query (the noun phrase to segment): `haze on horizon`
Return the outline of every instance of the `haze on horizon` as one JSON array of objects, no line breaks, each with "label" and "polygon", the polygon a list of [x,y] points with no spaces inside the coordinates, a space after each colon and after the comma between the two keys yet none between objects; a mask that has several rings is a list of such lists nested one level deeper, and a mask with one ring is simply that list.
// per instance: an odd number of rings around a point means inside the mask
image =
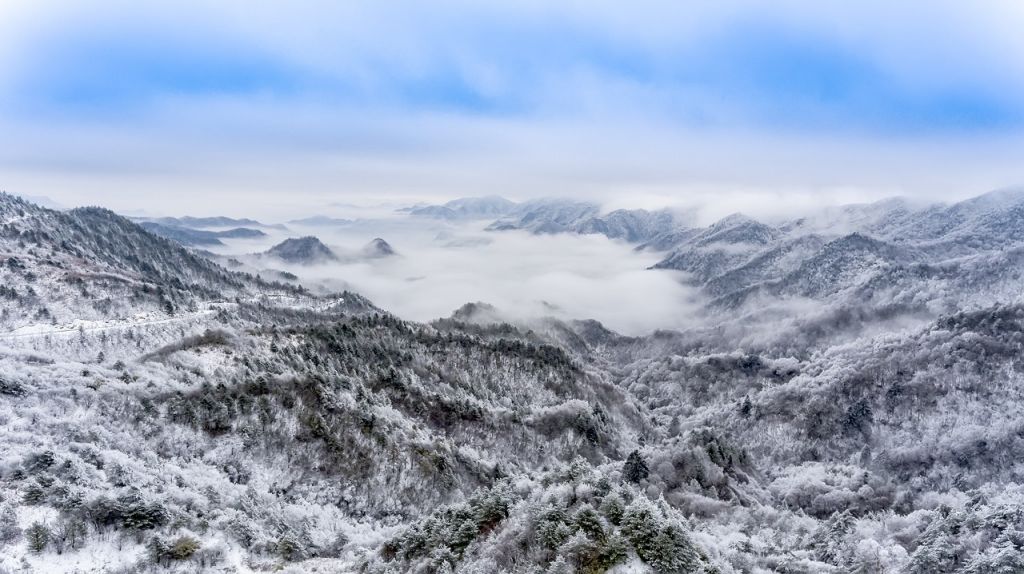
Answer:
[{"label": "haze on horizon", "polygon": [[311,1],[276,3],[178,1],[147,3],[13,0],[0,6],[0,188],[26,196],[45,196],[65,205],[99,204],[127,213],[295,217],[336,204],[393,204],[497,193],[518,199],[555,195],[645,207],[710,198],[757,211],[781,203],[807,205],[870,200],[895,195],[946,201],[1024,182],[1024,163],[1019,161],[1024,125],[1024,9],[1012,1],[830,4],[783,1],[770,6],[742,0],[679,7],[676,3],[544,2],[343,3]]}]

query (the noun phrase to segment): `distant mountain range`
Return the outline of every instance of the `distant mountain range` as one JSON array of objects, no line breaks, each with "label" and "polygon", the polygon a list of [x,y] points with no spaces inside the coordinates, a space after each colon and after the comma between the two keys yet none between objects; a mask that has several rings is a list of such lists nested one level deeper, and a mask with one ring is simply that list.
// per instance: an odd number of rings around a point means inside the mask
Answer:
[{"label": "distant mountain range", "polygon": [[344,226],[349,225],[354,222],[352,220],[329,217],[329,216],[318,215],[305,218],[292,220],[288,222],[289,224],[309,226]]},{"label": "distant mountain range", "polygon": [[136,217],[131,219],[138,222],[150,222],[169,227],[200,229],[221,228],[252,227],[285,230],[285,226],[278,224],[265,224],[252,219],[243,218],[239,219],[221,216],[209,217],[196,217],[186,216],[184,217]]},{"label": "distant mountain range", "polygon": [[484,196],[486,197],[463,198],[450,201],[442,205],[418,206],[404,209],[400,211],[414,216],[446,220],[494,219],[512,212],[519,204],[498,196]]},{"label": "distant mountain range", "polygon": [[159,223],[146,221],[139,224],[144,228],[154,234],[170,239],[187,246],[206,246],[223,245],[222,238],[243,238],[247,239],[265,237],[266,233],[261,230],[241,227],[218,231],[213,231],[166,225]]}]

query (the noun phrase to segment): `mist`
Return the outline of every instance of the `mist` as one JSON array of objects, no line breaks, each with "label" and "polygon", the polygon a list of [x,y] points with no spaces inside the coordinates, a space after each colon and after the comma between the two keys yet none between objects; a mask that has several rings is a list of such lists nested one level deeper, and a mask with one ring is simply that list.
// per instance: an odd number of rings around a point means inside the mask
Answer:
[{"label": "mist", "polygon": [[[252,265],[293,273],[312,290],[331,291],[351,290],[360,293],[384,309],[408,320],[425,321],[446,317],[467,302],[486,302],[511,321],[546,317],[569,319],[596,319],[619,333],[642,336],[656,329],[680,329],[693,324],[700,297],[697,291],[683,284],[681,272],[649,269],[663,254],[635,251],[634,246],[598,235],[534,235],[524,231],[485,232],[481,222],[454,225],[413,218],[358,220],[350,225],[325,227],[288,224],[289,232],[274,231],[262,240],[232,240],[217,253],[239,256],[263,250],[288,237],[315,235],[341,257],[341,262],[313,265],[290,265],[275,259],[260,260]],[[376,236],[385,239],[398,253],[386,258],[347,258]]]}]

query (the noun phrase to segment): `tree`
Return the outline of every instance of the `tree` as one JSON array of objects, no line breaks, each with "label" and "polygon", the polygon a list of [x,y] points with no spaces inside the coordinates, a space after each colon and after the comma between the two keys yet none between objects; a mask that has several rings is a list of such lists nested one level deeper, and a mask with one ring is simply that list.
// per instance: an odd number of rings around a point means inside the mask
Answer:
[{"label": "tree", "polygon": [[25,535],[28,542],[28,546],[29,550],[35,553],[41,553],[47,546],[50,540],[50,530],[46,525],[39,522],[35,522],[25,531]]},{"label": "tree", "polygon": [[638,556],[657,572],[667,574],[679,572],[698,572],[701,565],[700,553],[683,528],[677,521],[662,519],[653,504],[642,496],[638,496],[625,511],[622,520],[622,533],[633,546]]},{"label": "tree", "polygon": [[628,455],[623,467],[622,473],[624,480],[634,483],[638,483],[642,480],[646,479],[649,475],[649,470],[647,464],[638,451],[635,450]]},{"label": "tree", "polygon": [[22,531],[18,524],[17,515],[13,506],[9,505],[4,505],[0,511],[0,546],[13,542],[21,536]]},{"label": "tree", "polygon": [[574,519],[575,526],[593,540],[600,541],[605,538],[605,533],[598,513],[588,504],[584,504],[579,508],[575,514]]},{"label": "tree", "polygon": [[850,551],[847,536],[854,527],[855,519],[847,509],[841,512],[835,512],[816,534],[813,543],[820,560],[839,566]]},{"label": "tree", "polygon": [[22,502],[27,505],[34,505],[41,504],[46,495],[45,490],[37,483],[33,482],[26,486],[22,498]]},{"label": "tree", "polygon": [[605,496],[600,505],[600,509],[603,515],[614,525],[619,525],[621,521],[625,508],[625,504],[621,496],[616,492],[612,492]]},{"label": "tree", "polygon": [[753,407],[749,396],[746,396],[741,404],[740,409],[740,413],[743,418],[749,418],[752,412]]},{"label": "tree", "polygon": [[649,501],[641,496],[637,496],[624,512],[621,521],[621,531],[628,541],[637,549],[637,553],[643,558],[646,550],[658,535],[659,525],[655,509]]},{"label": "tree", "polygon": [[51,541],[58,555],[66,549],[74,550],[80,548],[84,545],[87,534],[87,527],[84,521],[74,518],[69,518],[57,523],[51,534]]},{"label": "tree", "polygon": [[844,430],[847,434],[862,433],[867,439],[870,435],[871,425],[873,422],[873,413],[870,405],[866,400],[862,398],[848,408],[843,423]]},{"label": "tree", "polygon": [[640,556],[657,571],[666,573],[685,572],[697,572],[700,566],[700,556],[696,547],[679,523],[671,522],[661,527],[645,555]]}]

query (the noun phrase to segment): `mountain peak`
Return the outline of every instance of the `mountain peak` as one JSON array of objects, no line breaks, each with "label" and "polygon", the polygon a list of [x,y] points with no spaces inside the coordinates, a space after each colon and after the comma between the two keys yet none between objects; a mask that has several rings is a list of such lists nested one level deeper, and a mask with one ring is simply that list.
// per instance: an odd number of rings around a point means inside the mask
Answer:
[{"label": "mountain peak", "polygon": [[290,263],[311,264],[337,260],[337,256],[324,244],[317,238],[313,236],[306,236],[298,238],[289,238],[269,249],[264,253]]},{"label": "mountain peak", "polygon": [[372,257],[376,258],[392,256],[396,254],[394,248],[384,239],[377,237],[364,246],[362,252],[368,257]]}]

